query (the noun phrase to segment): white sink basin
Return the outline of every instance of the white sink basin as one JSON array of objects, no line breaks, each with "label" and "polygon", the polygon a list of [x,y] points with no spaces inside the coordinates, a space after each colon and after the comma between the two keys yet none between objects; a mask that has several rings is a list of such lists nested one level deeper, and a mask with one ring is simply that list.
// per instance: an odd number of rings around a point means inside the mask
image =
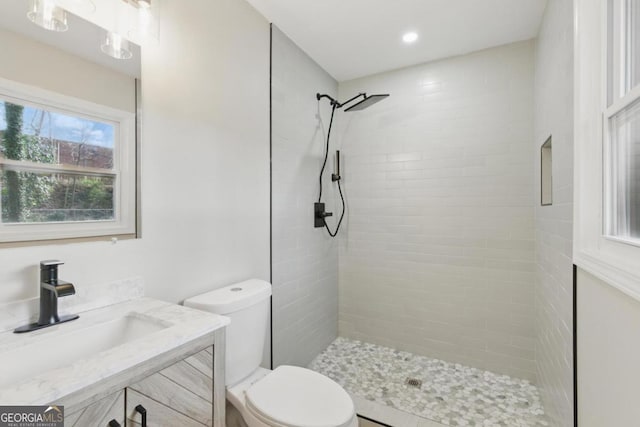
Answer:
[{"label": "white sink basin", "polygon": [[74,321],[50,328],[41,330],[29,337],[33,342],[21,346],[15,349],[0,353],[0,389],[18,384],[23,381],[49,371],[70,365],[79,360],[93,356],[121,345],[163,330],[172,325],[138,313],[132,313],[112,320],[81,328],[74,328]]}]

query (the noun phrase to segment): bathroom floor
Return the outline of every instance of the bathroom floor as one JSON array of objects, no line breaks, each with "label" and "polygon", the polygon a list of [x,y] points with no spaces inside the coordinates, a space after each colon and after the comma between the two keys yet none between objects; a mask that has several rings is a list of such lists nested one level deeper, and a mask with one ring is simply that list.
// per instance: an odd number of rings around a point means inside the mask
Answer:
[{"label": "bathroom floor", "polygon": [[[426,357],[419,356],[385,347],[339,337],[310,364],[309,368],[328,376],[340,384],[352,395],[361,398],[449,426],[482,426],[531,427],[548,426],[537,388],[527,381]],[[409,384],[409,379],[418,380]]]}]

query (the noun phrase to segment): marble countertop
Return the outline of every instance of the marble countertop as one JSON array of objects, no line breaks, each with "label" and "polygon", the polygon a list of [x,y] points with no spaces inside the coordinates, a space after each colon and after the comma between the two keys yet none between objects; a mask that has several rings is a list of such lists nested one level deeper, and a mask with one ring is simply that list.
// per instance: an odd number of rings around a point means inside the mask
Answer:
[{"label": "marble countertop", "polygon": [[[74,362],[69,365],[50,370],[46,370],[47,358],[56,352],[55,346],[47,350],[52,353],[37,355],[39,373],[35,377],[23,379],[0,390],[0,405],[40,405],[55,403],[66,396],[76,394],[112,378],[143,366],[147,369],[151,360],[163,354],[171,352],[195,342],[201,342],[203,337],[213,337],[215,331],[229,324],[230,320],[225,317],[149,298],[140,298],[81,313],[80,319],[25,334],[15,334],[10,331],[0,333],[0,378],[13,368],[4,361],[11,360],[10,354],[21,348],[35,343],[86,329],[126,316],[143,317],[160,323],[165,328]],[[31,363],[23,361],[18,363]]]}]

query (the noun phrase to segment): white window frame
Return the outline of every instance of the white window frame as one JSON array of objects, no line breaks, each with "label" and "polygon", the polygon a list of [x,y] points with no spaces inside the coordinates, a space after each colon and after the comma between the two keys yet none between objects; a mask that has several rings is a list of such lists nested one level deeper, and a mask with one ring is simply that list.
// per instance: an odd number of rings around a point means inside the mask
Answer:
[{"label": "white window frame", "polygon": [[0,243],[10,243],[112,236],[136,235],[136,144],[135,113],[120,110],[35,87],[0,78],[0,97],[23,105],[47,108],[48,110],[111,124],[117,129],[114,150],[113,168],[109,170],[61,165],[51,165],[5,159],[0,156],[0,169],[62,173],[69,172],[93,174],[100,176],[111,176],[115,177],[114,194],[114,220],[71,222],[27,223],[5,224],[0,221]]},{"label": "white window frame", "polygon": [[616,179],[619,175],[617,168],[618,164],[612,157],[620,155],[614,152],[613,144],[611,137],[613,131],[611,120],[615,116],[634,104],[640,101],[640,87],[636,87],[634,90],[612,105],[605,110],[603,116],[603,169],[604,173],[603,178],[604,182],[603,211],[603,236],[609,240],[640,247],[640,238],[636,238],[629,236],[614,234],[614,230],[620,230],[622,225],[618,224],[620,217],[618,197],[620,190],[620,183],[616,183]]},{"label": "white window frame", "polygon": [[623,58],[629,58],[630,47],[626,45],[626,5],[629,0],[612,0],[607,12],[607,41],[605,45],[607,50],[606,62],[607,76],[607,105],[604,109],[603,116],[603,177],[604,185],[603,208],[603,235],[610,240],[640,247],[640,239],[627,236],[614,235],[613,230],[618,229],[619,211],[617,213],[619,189],[615,179],[618,175],[617,162],[612,158],[615,154],[611,137],[613,130],[611,126],[611,121],[613,117],[640,101],[640,84],[633,88],[631,86],[631,67]]}]

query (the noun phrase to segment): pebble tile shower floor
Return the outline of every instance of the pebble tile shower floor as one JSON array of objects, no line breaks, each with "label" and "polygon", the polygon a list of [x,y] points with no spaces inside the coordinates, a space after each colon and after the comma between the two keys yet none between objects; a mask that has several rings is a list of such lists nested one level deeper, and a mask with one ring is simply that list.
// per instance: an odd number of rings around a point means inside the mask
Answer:
[{"label": "pebble tile shower floor", "polygon": [[[527,381],[426,357],[371,344],[339,337],[310,364],[310,368],[328,376],[340,384],[353,395],[450,426],[480,426],[531,427],[548,426],[537,388]],[[412,379],[417,381],[410,385]]]}]

